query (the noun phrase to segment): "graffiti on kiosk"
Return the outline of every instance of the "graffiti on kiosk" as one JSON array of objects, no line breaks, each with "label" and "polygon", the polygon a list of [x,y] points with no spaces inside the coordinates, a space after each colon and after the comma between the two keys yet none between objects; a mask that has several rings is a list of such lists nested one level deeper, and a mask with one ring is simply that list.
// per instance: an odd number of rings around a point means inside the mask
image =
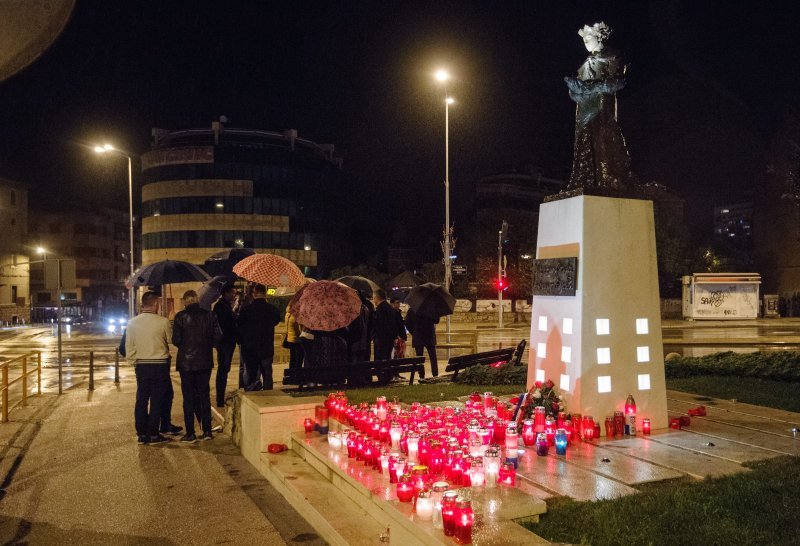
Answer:
[{"label": "graffiti on kiosk", "polygon": [[724,303],[726,299],[730,297],[730,291],[726,290],[719,290],[715,291],[711,291],[707,293],[708,295],[700,298],[700,305],[707,305],[715,307],[720,307]]}]

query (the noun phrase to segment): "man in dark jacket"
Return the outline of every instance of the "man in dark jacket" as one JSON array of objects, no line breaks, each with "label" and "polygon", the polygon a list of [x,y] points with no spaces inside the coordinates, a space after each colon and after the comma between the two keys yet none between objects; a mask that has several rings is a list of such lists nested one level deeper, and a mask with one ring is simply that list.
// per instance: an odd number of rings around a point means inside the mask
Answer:
[{"label": "man in dark jacket", "polygon": [[391,355],[395,340],[399,337],[404,340],[407,338],[401,313],[390,305],[386,300],[386,292],[382,289],[377,289],[373,295],[373,300],[375,307],[373,326],[374,352],[374,361],[391,359]]},{"label": "man in dark jacket", "polygon": [[435,325],[439,322],[438,318],[434,320],[424,316],[416,315],[412,309],[407,312],[405,324],[408,330],[412,335],[412,345],[417,356],[423,356],[423,349],[427,349],[429,358],[431,363],[431,370],[434,377],[438,376],[438,365],[436,353],[436,340]]},{"label": "man in dark jacket", "polygon": [[242,354],[246,364],[245,385],[245,391],[260,390],[272,390],[273,386],[272,371],[272,366],[274,354],[274,327],[282,321],[278,309],[266,301],[266,288],[262,285],[256,285],[253,289],[253,301],[240,312],[238,320],[238,330]]},{"label": "man in dark jacket", "polygon": [[232,307],[236,297],[236,290],[233,284],[227,284],[222,289],[220,298],[212,308],[222,332],[222,338],[217,347],[217,356],[218,366],[216,374],[216,405],[222,408],[225,404],[225,396],[228,376],[237,340],[237,333],[236,316]]},{"label": "man in dark jacket", "polygon": [[186,433],[180,440],[185,443],[193,443],[197,441],[194,431],[194,421],[196,414],[203,429],[202,440],[209,440],[213,439],[211,421],[210,394],[209,382],[213,366],[213,347],[223,337],[215,315],[199,306],[197,294],[192,289],[183,294],[182,299],[185,309],[176,314],[173,325],[172,342],[178,349],[176,366],[181,378],[181,386]]},{"label": "man in dark jacket", "polygon": [[373,321],[374,305],[359,291],[359,297],[361,300],[361,307],[359,315],[347,327],[348,348],[349,362],[354,363],[369,361],[371,356],[371,346],[373,334]]}]

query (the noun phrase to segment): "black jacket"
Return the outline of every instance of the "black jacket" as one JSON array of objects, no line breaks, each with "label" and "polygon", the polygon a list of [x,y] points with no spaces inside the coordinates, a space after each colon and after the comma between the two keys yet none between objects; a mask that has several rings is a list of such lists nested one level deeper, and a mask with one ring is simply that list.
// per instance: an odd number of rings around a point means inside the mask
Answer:
[{"label": "black jacket", "polygon": [[257,298],[240,312],[238,322],[239,341],[243,349],[254,352],[260,359],[274,355],[274,327],[282,321],[278,309],[262,298]]},{"label": "black jacket", "polygon": [[216,317],[222,332],[222,343],[231,344],[235,344],[238,339],[236,316],[229,302],[222,297],[218,300],[214,306],[213,311]]},{"label": "black jacket", "polygon": [[194,371],[205,370],[213,368],[213,348],[223,336],[215,315],[211,312],[203,309],[195,302],[176,314],[173,325],[172,336],[172,342],[178,349],[176,366],[179,371]]},{"label": "black jacket", "polygon": [[376,345],[387,346],[392,344],[396,338],[406,339],[406,334],[401,313],[395,309],[387,302],[383,301],[377,307],[374,313],[373,328],[373,335]]},{"label": "black jacket", "polygon": [[436,339],[435,326],[439,321],[439,319],[433,320],[429,318],[415,314],[410,308],[406,316],[405,324],[408,330],[412,335],[412,347],[428,347],[436,345]]}]

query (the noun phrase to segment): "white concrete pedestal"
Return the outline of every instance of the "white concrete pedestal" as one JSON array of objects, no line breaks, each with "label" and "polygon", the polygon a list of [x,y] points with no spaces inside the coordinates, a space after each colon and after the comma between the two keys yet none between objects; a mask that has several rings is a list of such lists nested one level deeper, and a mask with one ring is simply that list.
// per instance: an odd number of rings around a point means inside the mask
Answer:
[{"label": "white concrete pedestal", "polygon": [[569,412],[592,416],[601,421],[616,410],[623,410],[627,395],[633,395],[637,404],[637,428],[641,428],[641,419],[650,418],[653,430],[668,426],[653,212],[652,201],[591,196],[580,196],[543,204],[540,208],[536,259],[578,257],[577,291],[575,296],[533,296],[528,388],[537,380],[552,379],[565,397]]}]

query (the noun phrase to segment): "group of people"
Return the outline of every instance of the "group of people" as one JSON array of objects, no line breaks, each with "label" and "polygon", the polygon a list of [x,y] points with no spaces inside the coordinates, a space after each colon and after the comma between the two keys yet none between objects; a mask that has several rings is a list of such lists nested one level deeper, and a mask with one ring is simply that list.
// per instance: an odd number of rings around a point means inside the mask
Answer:
[{"label": "group of people", "polygon": [[291,309],[287,309],[285,319],[287,332],[284,344],[290,351],[290,368],[306,367],[311,368],[362,362],[372,360],[379,361],[403,357],[408,333],[412,334],[412,346],[419,357],[427,347],[433,376],[439,375],[435,349],[436,342],[435,325],[438,321],[419,316],[409,309],[405,321],[402,316],[399,299],[388,300],[384,289],[375,289],[370,300],[360,292],[361,304],[359,315],[346,327],[333,331],[319,331],[304,328],[291,313]]},{"label": "group of people", "polygon": [[[120,351],[134,367],[137,381],[135,424],[139,444],[155,444],[169,441],[168,435],[179,435],[184,429],[171,423],[171,412],[174,393],[170,376],[170,342],[177,348],[176,368],[180,375],[185,431],[180,442],[191,443],[198,441],[195,431],[195,419],[202,427],[201,440],[211,440],[214,432],[211,421],[210,382],[214,365],[213,350],[217,348],[216,405],[223,408],[233,354],[238,343],[240,350],[240,368],[238,386],[246,391],[271,390],[273,386],[274,332],[281,319],[278,308],[266,300],[266,287],[252,283],[244,294],[239,294],[233,285],[225,285],[211,311],[201,308],[196,291],[187,291],[182,298],[184,309],[175,315],[174,324],[159,314],[160,296],[150,290],[142,296],[140,314],[130,320],[120,344]],[[360,294],[361,306],[359,314],[347,327],[331,332],[306,329],[298,323],[288,307],[285,314],[286,334],[283,344],[290,352],[290,367],[319,367],[369,361],[373,357],[377,361],[403,357],[408,331],[417,357],[427,348],[433,376],[437,376],[435,321],[409,310],[404,322],[398,300],[387,301],[385,290],[376,289],[371,300]]]}]

